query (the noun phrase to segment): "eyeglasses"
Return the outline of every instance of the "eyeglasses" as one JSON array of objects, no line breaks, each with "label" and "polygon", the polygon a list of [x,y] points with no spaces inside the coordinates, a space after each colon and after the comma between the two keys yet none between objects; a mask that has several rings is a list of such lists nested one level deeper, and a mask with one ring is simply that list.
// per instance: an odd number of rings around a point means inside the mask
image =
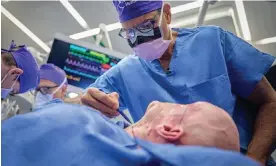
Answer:
[{"label": "eyeglasses", "polygon": [[121,29],[119,33],[119,36],[125,39],[131,39],[135,37],[136,35],[136,31],[138,31],[142,33],[147,33],[151,31],[153,30],[151,29],[153,29],[156,22],[155,20],[146,20],[146,21],[140,24],[135,28],[125,29]]},{"label": "eyeglasses", "polygon": [[132,39],[136,37],[137,33],[138,30],[141,33],[147,33],[153,30],[153,28],[154,28],[157,21],[156,20],[158,15],[160,14],[161,10],[158,10],[158,12],[154,17],[153,19],[149,19],[141,23],[137,26],[134,28],[125,29],[123,28],[120,30],[118,35],[123,38],[126,39]]},{"label": "eyeglasses", "polygon": [[59,87],[58,84],[57,86],[47,87],[39,87],[32,91],[30,92],[34,95],[38,94],[37,93],[37,92],[41,92],[43,95],[50,94],[54,91],[55,88]]}]

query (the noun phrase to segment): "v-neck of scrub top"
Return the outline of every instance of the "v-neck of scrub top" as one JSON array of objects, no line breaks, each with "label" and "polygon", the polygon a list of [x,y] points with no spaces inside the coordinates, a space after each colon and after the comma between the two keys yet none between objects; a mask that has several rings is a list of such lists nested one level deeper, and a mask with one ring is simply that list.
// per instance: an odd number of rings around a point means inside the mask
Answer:
[{"label": "v-neck of scrub top", "polygon": [[[165,81],[173,87],[179,87],[179,91],[184,92],[186,91],[187,93],[184,94],[188,95],[188,90],[186,85],[185,83],[180,85],[181,86],[174,85],[175,82],[174,81],[176,74],[180,74],[176,72],[176,67],[178,59],[179,61],[180,56],[186,56],[184,55],[179,55],[178,49],[177,49],[183,42],[181,36],[180,38],[181,33],[179,29],[174,29],[176,28],[172,29],[178,33],[176,37],[174,46],[172,54],[170,61],[168,70],[166,70],[162,67],[161,62],[157,59],[151,61],[147,61],[140,58],[140,60],[142,64],[146,65],[145,70],[146,70],[152,75],[158,75],[162,77]],[[182,81],[185,82],[185,80]]]}]

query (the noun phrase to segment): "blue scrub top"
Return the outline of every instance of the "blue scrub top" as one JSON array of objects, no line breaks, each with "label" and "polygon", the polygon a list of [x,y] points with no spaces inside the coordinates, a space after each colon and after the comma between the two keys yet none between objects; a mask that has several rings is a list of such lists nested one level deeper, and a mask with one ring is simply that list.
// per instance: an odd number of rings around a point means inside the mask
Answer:
[{"label": "blue scrub top", "polygon": [[224,109],[232,116],[239,130],[242,151],[246,151],[248,145],[252,137],[254,119],[252,115],[252,111],[243,106],[236,103],[236,96],[247,98],[251,93],[264,74],[268,71],[275,59],[273,56],[260,52],[249,44],[231,33],[214,26],[205,26],[192,29],[177,29],[178,33],[173,54],[169,68],[169,72],[165,72],[162,68],[158,60],[146,61],[135,56],[129,56],[123,59],[119,64],[112,68],[99,78],[89,87],[96,87],[107,93],[116,92],[120,94],[120,109],[128,109],[134,121],[137,122],[144,114],[149,103],[155,100],[163,102],[168,102],[184,104],[193,103],[199,101],[207,101]]},{"label": "blue scrub top", "polygon": [[61,103],[56,103],[40,109],[40,111],[33,112],[22,115],[15,116],[3,122],[1,132],[2,134],[1,147],[2,166],[67,166],[71,165],[78,166],[87,166],[91,165],[96,166],[158,166],[162,165],[171,166],[183,166],[183,162],[187,166],[213,166],[216,162],[215,166],[237,165],[256,166],[259,164],[237,152],[233,152],[212,148],[208,148],[192,146],[177,146],[169,144],[155,144],[145,141],[133,139],[122,129],[100,113],[96,111],[84,106]]}]

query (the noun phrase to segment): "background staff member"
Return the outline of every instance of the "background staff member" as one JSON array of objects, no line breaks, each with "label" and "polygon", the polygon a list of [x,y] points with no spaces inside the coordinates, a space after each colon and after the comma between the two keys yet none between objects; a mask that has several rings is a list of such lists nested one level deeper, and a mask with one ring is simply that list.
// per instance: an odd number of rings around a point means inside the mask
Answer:
[{"label": "background staff member", "polygon": [[8,50],[4,49],[1,49],[1,98],[3,99],[7,98],[10,93],[16,94],[19,93],[24,93],[37,86],[39,82],[39,70],[38,65],[35,59],[32,55],[27,49],[25,45],[20,46],[16,46],[13,40],[12,42],[9,49]]},{"label": "background staff member", "polygon": [[61,69],[53,64],[42,64],[40,68],[40,82],[37,88],[36,89],[35,103],[35,107],[43,106],[44,104],[55,103],[63,102],[67,89],[67,80],[66,73]]}]

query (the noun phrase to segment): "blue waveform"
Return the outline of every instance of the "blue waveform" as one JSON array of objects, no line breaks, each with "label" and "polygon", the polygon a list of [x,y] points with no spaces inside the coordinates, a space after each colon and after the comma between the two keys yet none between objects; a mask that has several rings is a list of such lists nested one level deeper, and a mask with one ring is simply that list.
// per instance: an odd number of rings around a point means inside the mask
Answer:
[{"label": "blue waveform", "polygon": [[115,63],[111,62],[110,64],[112,67],[116,65]]},{"label": "blue waveform", "polygon": [[75,70],[65,67],[64,66],[64,70],[68,72],[82,76],[93,79],[96,79],[100,76],[95,76],[81,72]]},{"label": "blue waveform", "polygon": [[87,49],[83,47],[81,47],[74,45],[71,44],[70,47],[70,49],[75,50],[77,50],[81,52],[86,52]]}]

